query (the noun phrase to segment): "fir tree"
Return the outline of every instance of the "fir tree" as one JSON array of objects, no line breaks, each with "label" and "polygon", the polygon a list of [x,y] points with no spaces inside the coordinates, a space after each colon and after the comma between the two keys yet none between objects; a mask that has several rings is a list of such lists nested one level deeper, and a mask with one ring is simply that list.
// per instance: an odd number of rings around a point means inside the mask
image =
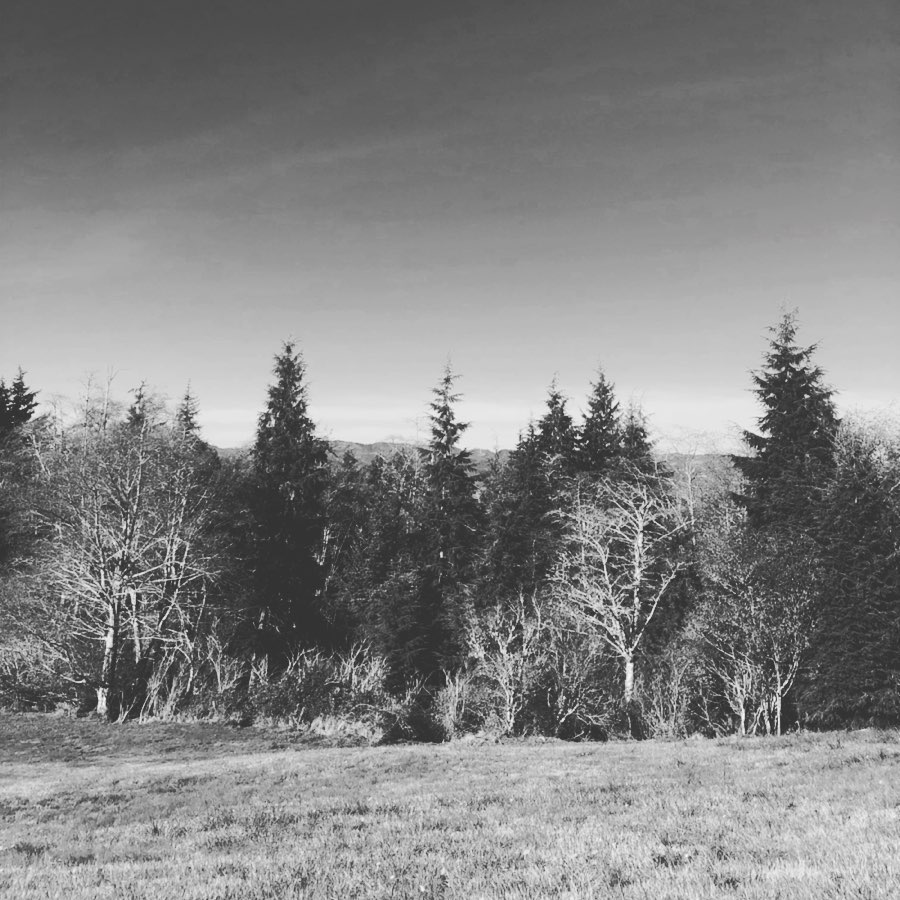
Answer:
[{"label": "fir tree", "polygon": [[26,387],[21,367],[9,388],[0,378],[0,564],[23,550],[25,546],[34,540],[34,530],[27,527],[27,521],[31,516],[32,499],[27,496],[35,475],[34,454],[28,450],[24,441],[16,438],[22,427],[32,420],[36,405],[36,393]]},{"label": "fir tree", "polygon": [[623,435],[619,417],[620,406],[615,397],[613,384],[607,380],[601,368],[598,372],[596,382],[592,383],[587,412],[584,418],[584,423],[577,436],[577,462],[579,471],[594,477],[601,476],[610,470],[623,453]]},{"label": "fir tree", "polygon": [[536,438],[537,449],[543,456],[552,479],[558,485],[561,479],[572,474],[576,464],[577,435],[572,418],[566,409],[567,399],[558,388],[555,377],[548,391],[546,412],[537,423]]},{"label": "fir tree", "polygon": [[629,470],[642,474],[650,474],[655,471],[656,465],[652,452],[652,445],[649,437],[646,417],[641,408],[635,403],[631,403],[627,410],[622,431],[622,449],[621,458]]},{"label": "fir tree", "polygon": [[536,432],[533,423],[521,437],[505,464],[493,468],[485,493],[485,504],[488,520],[483,582],[478,594],[495,602],[520,594],[531,596],[546,582],[555,561],[562,529],[553,512],[557,504],[542,456],[538,449]]},{"label": "fir tree", "polygon": [[896,727],[900,722],[900,559],[897,549],[900,545],[900,434],[880,434],[877,427],[858,423],[842,425],[837,435],[835,467],[816,509],[820,561],[827,577],[827,589],[822,592],[818,623],[813,642],[814,655],[804,698],[804,711],[818,726],[833,727],[871,725]]},{"label": "fir tree", "polygon": [[175,422],[176,430],[186,437],[199,438],[200,429],[198,420],[199,406],[191,391],[190,385],[188,385],[175,413]]},{"label": "fir tree", "polygon": [[453,584],[470,576],[477,539],[479,516],[474,469],[469,451],[459,446],[460,437],[470,425],[457,421],[455,408],[461,396],[453,393],[453,385],[457,378],[448,365],[438,386],[433,390],[434,398],[431,404],[431,436],[428,446],[422,450],[427,497],[433,533],[435,557],[432,561],[441,582]]},{"label": "fir tree", "polygon": [[369,525],[372,509],[373,493],[369,489],[365,470],[351,451],[347,449],[339,461],[334,461],[329,468],[325,500],[325,524],[322,557],[324,569],[324,595],[329,616],[335,624],[335,632],[347,637],[359,623],[358,611],[355,607],[358,598],[371,596],[374,584],[365,551],[370,538]]},{"label": "fir tree", "polygon": [[430,419],[431,437],[427,446],[421,450],[424,466],[425,512],[422,548],[424,553],[419,600],[420,626],[423,630],[418,665],[419,670],[428,675],[440,666],[454,666],[462,649],[462,636],[465,614],[465,586],[472,583],[482,527],[480,506],[476,498],[477,487],[470,452],[459,445],[460,437],[469,426],[456,418],[455,406],[461,397],[452,390],[456,379],[448,364],[438,385],[433,391]]},{"label": "fir tree", "polygon": [[128,426],[137,430],[142,429],[147,424],[148,418],[146,382],[141,382],[140,385],[131,392],[134,396],[134,400],[128,410],[126,422]]},{"label": "fir tree", "polygon": [[400,449],[388,457],[377,457],[365,468],[361,496],[364,503],[359,542],[346,567],[346,589],[352,611],[362,630],[360,637],[371,644],[389,660],[391,668],[391,687],[401,688],[406,678],[419,676],[426,649],[425,645],[428,623],[424,622],[420,603],[429,553],[424,547],[425,497],[421,461],[418,455]]},{"label": "fir tree", "polygon": [[761,434],[745,430],[743,437],[753,456],[734,456],[733,461],[746,480],[746,492],[735,497],[747,510],[750,523],[754,526],[798,524],[806,519],[825,479],[833,468],[833,441],[838,422],[832,400],[833,391],[823,384],[823,370],[811,361],[817,345],[802,347],[796,343],[797,325],[796,313],[787,313],[772,331],[772,335],[763,370],[753,373],[754,391],[765,411],[758,421]]},{"label": "fir tree", "polygon": [[183,442],[194,457],[193,463],[206,479],[211,479],[217,472],[221,476],[222,462],[216,449],[201,437],[199,421],[199,405],[188,385],[182,398],[175,410],[173,425],[174,434]]},{"label": "fir tree", "polygon": [[260,417],[252,457],[253,469],[252,526],[254,546],[254,578],[258,617],[257,626],[263,652],[279,655],[295,647],[329,639],[320,603],[323,580],[321,557],[324,521],[323,500],[326,480],[327,444],[316,435],[314,423],[308,416],[304,361],[292,343],[288,341],[274,361],[275,382],[269,388],[267,405]]},{"label": "fir tree", "polygon": [[4,381],[0,378],[0,440],[16,428],[30,421],[37,406],[36,399],[37,393],[28,389],[24,380],[24,373],[20,367],[11,385],[7,387]]}]

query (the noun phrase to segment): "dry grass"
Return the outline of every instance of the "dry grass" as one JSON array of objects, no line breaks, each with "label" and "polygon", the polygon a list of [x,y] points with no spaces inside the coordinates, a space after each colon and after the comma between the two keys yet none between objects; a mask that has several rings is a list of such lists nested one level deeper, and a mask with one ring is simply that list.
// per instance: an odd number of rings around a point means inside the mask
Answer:
[{"label": "dry grass", "polygon": [[106,726],[40,716],[0,716],[0,895],[12,898],[160,898],[541,897],[688,898],[900,898],[900,742],[896,733],[862,732],[850,735],[804,735],[766,740],[640,744],[479,743],[381,748],[318,748],[281,733],[194,726]]}]

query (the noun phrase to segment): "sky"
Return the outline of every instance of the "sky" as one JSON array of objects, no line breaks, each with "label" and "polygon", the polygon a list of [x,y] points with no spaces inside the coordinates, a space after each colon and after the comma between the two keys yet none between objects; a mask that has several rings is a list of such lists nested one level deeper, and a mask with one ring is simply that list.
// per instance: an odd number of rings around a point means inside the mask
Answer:
[{"label": "sky", "polygon": [[454,0],[246,0],[112,1],[4,0],[0,45],[0,373],[9,381],[20,365],[43,402],[76,402],[88,379],[113,379],[120,398],[143,380],[176,402],[190,382],[207,440],[222,447],[250,442],[278,351],[294,339],[306,360],[311,411],[323,436],[354,441],[425,438],[429,397],[448,360],[456,372],[470,447],[511,447],[531,417],[539,417],[554,377],[578,415],[599,365],[623,401],[642,404],[659,445],[726,446],[759,415],[749,381],[766,348],[767,331],[787,309],[799,309],[801,342],[813,344],[842,410],[888,407],[900,394],[900,6],[893,0]]}]

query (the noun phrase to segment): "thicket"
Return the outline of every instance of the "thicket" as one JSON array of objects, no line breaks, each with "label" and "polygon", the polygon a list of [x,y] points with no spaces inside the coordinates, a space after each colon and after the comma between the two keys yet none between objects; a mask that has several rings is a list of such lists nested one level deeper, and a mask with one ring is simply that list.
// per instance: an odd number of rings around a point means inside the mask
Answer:
[{"label": "thicket", "polygon": [[796,318],[787,314],[775,328],[753,384],[762,408],[758,432],[745,433],[746,456],[655,455],[641,409],[620,407],[613,383],[599,370],[577,424],[566,397],[552,384],[543,416],[525,427],[515,448],[478,472],[460,441],[467,426],[457,418],[456,375],[447,367],[432,393],[429,442],[361,464],[351,453],[337,459],[308,416],[305,362],[291,343],[276,356],[272,382],[251,451],[222,459],[200,434],[197,401],[188,391],[172,412],[142,386],[120,407],[105,390],[87,390],[75,420],[36,414],[36,398],[20,371],[9,388],[0,380],[0,704],[21,709],[69,708],[106,717],[214,717],[239,722],[275,722],[372,738],[442,740],[472,732],[551,735],[568,739],[780,732],[787,728],[900,724],[900,433],[892,423],[839,421],[813,346],[798,345]]}]

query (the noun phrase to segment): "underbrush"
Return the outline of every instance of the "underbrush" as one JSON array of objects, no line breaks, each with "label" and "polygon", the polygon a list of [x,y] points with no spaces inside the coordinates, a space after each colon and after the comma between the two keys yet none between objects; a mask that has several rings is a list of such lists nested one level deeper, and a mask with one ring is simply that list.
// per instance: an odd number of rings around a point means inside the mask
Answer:
[{"label": "underbrush", "polygon": [[[601,741],[621,737],[677,740],[696,734],[710,737],[734,734],[735,718],[696,700],[707,696],[703,676],[674,654],[660,659],[637,680],[635,699],[627,706],[617,699],[619,673],[609,657],[575,636],[559,633],[550,651],[538,651],[527,642],[527,630],[513,617],[514,629],[501,619],[491,620],[471,637],[472,653],[464,666],[435,677],[398,683],[386,659],[362,643],[338,652],[306,649],[275,666],[264,656],[233,654],[212,634],[197,653],[203,664],[186,665],[175,656],[164,659],[148,679],[132,678],[123,689],[114,720],[223,723],[238,726],[255,725],[282,728],[348,745],[405,742],[443,743],[471,734],[490,738],[536,736],[575,741]],[[86,684],[66,685],[54,671],[40,667],[28,653],[0,653],[0,710],[91,712],[94,695]]]}]

